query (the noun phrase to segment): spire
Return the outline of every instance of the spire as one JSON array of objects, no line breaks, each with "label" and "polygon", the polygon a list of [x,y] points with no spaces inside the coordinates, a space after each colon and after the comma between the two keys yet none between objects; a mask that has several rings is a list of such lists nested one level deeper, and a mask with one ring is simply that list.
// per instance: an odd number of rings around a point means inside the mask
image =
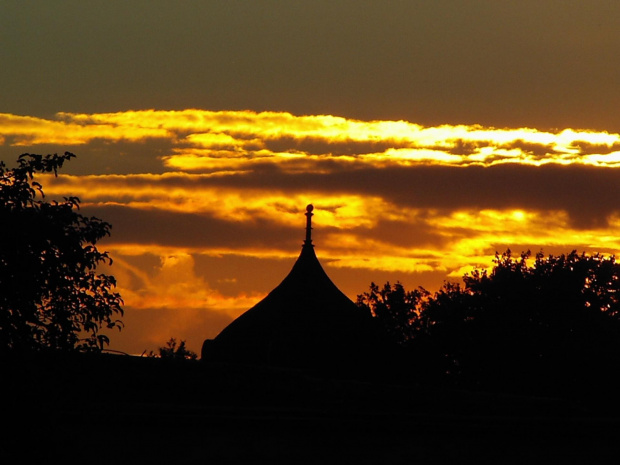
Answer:
[{"label": "spire", "polygon": [[235,363],[294,367],[321,370],[327,367],[338,368],[339,372],[346,365],[351,366],[352,360],[365,360],[367,356],[364,348],[367,342],[379,339],[373,334],[367,335],[366,328],[370,328],[370,313],[362,312],[331,280],[322,267],[316,255],[311,236],[312,228],[313,205],[306,206],[306,236],[300,255],[287,276],[263,299],[224,328],[203,352],[203,359],[223,360]]},{"label": "spire", "polygon": [[312,212],[314,208],[312,204],[309,204],[308,206],[307,204],[305,216],[307,217],[306,226],[306,238],[304,244],[305,245],[312,245],[311,231],[312,229],[311,222],[311,218],[314,214]]}]

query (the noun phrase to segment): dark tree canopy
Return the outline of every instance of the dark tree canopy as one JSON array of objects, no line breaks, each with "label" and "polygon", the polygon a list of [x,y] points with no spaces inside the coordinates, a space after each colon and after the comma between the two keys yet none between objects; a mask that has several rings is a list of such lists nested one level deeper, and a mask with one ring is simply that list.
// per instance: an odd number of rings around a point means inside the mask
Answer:
[{"label": "dark tree canopy", "polygon": [[529,251],[515,258],[509,250],[502,254],[496,254],[491,272],[477,270],[465,276],[462,283],[447,283],[433,295],[422,290],[409,293],[399,285],[392,287],[388,283],[381,290],[373,282],[369,292],[359,296],[358,305],[369,306],[375,316],[380,319],[390,332],[397,335],[398,341],[430,369],[441,375],[468,382],[485,384],[502,383],[521,387],[525,384],[554,385],[579,381],[580,385],[596,378],[611,376],[620,362],[620,266],[612,256],[578,254],[574,251],[568,254],[544,256],[542,252],[532,256]]},{"label": "dark tree canopy", "polygon": [[116,284],[114,277],[96,273],[98,264],[113,263],[108,254],[97,249],[96,243],[110,232],[111,225],[95,217],[88,218],[78,213],[80,200],[70,196],[61,201],[45,202],[42,187],[35,179],[37,173],[57,173],[64,163],[75,156],[67,152],[63,155],[43,155],[24,154],[20,156],[16,167],[10,168],[0,161],[0,350],[38,350],[46,348],[66,350],[101,350],[110,340],[100,331],[105,328],[121,328],[122,322],[116,318],[123,315],[121,296],[113,291]]},{"label": "dark tree canopy", "polygon": [[412,339],[418,330],[420,321],[419,312],[421,302],[429,296],[429,292],[422,288],[411,291],[407,291],[399,281],[394,286],[388,282],[381,288],[373,282],[370,286],[369,291],[357,296],[357,305],[361,308],[366,310],[378,320],[380,326],[385,332],[389,340],[395,343],[402,344]]}]

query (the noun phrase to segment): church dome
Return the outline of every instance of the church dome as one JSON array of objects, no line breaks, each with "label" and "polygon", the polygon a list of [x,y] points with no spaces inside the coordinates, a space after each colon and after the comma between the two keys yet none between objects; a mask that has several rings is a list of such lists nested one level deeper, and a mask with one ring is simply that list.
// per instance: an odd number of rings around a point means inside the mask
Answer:
[{"label": "church dome", "polygon": [[362,355],[369,342],[371,321],[370,315],[355,304],[331,281],[317,258],[311,236],[312,204],[306,207],[306,237],[300,255],[286,278],[262,300],[231,323],[215,339],[206,341],[203,347],[203,359],[219,360],[251,364],[298,367],[324,366],[334,364],[351,363]]}]

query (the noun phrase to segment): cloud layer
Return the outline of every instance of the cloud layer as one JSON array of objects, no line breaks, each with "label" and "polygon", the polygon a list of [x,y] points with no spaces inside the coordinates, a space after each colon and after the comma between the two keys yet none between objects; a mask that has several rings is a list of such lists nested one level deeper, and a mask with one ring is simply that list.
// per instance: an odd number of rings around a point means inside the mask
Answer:
[{"label": "cloud layer", "polygon": [[118,337],[120,347],[135,353],[151,347],[162,334],[145,321],[156,314],[179,332],[168,337],[186,338],[195,351],[199,349],[201,331],[212,335],[278,284],[294,263],[303,235],[305,204],[315,204],[315,244],[328,273],[341,277],[343,290],[353,298],[373,280],[399,279],[409,286],[423,285],[433,290],[445,279],[455,280],[474,267],[488,267],[494,251],[530,249],[556,253],[574,249],[611,254],[620,250],[620,242],[615,233],[620,223],[619,185],[620,134],[567,128],[556,131],[459,125],[425,126],[405,121],[362,121],[327,115],[295,115],[284,112],[216,111],[190,109],[181,111],[133,111],[93,114],[58,113],[54,118],[0,114],[2,133],[0,157],[10,166],[18,154],[71,150],[78,154],[58,178],[41,176],[48,199],[72,194],[81,198],[83,212],[113,223],[113,235],[104,245],[117,260],[111,272],[116,275],[132,321],[143,321],[144,331],[132,330]]}]

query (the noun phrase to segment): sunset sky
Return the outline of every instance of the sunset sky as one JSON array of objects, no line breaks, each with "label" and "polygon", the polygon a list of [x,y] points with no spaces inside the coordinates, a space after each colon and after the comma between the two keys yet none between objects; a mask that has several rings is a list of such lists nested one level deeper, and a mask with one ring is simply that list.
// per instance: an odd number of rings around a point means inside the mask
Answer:
[{"label": "sunset sky", "polygon": [[0,159],[12,167],[20,153],[76,153],[59,177],[42,180],[48,198],[76,195],[82,200],[82,212],[113,223],[112,236],[100,244],[115,259],[112,268],[101,270],[116,276],[125,304],[124,330],[111,336],[110,348],[136,354],[162,347],[170,337],[186,340],[192,351],[272,290],[288,273],[300,251],[304,235],[306,204],[315,204],[313,236],[317,254],[331,279],[352,299],[372,282],[400,281],[406,286],[437,290],[445,280],[457,281],[474,267],[490,267],[495,251],[563,253],[573,250],[617,254],[620,250],[620,8],[618,0],[437,0],[193,1],[73,1],[21,0],[0,3]]}]

